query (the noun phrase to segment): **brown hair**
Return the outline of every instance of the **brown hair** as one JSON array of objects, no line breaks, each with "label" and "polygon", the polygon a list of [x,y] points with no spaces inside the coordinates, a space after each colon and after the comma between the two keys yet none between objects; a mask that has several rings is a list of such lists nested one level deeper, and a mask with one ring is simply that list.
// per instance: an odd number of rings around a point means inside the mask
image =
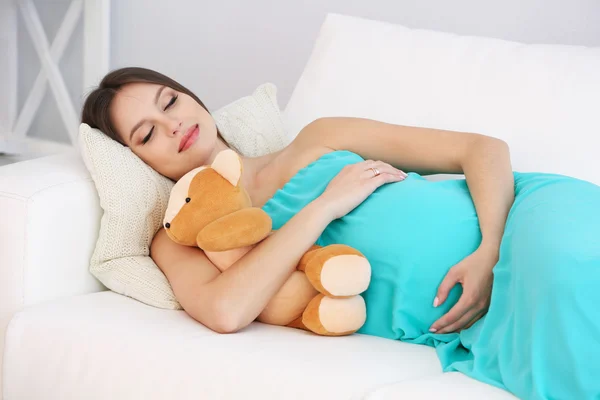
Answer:
[{"label": "brown hair", "polygon": [[[163,85],[190,96],[197,102],[208,112],[207,108],[204,104],[195,94],[185,87],[174,80],[156,71],[144,68],[136,67],[128,67],[115,70],[109,73],[103,78],[98,87],[91,92],[86,99],[82,111],[81,120],[92,127],[98,129],[111,138],[126,146],[126,145],[116,130],[110,116],[110,105],[115,96],[124,85],[132,83],[149,83]],[[218,137],[226,143],[217,127]]]}]

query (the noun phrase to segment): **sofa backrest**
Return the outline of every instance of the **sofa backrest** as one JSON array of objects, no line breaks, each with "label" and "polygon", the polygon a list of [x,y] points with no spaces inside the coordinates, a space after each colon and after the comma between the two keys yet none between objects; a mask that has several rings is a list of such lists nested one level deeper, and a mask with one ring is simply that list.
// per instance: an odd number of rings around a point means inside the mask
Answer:
[{"label": "sofa backrest", "polygon": [[349,116],[370,118],[397,124],[482,133],[505,140],[510,146],[514,170],[551,172],[574,176],[600,184],[600,164],[597,160],[600,147],[600,49],[579,46],[526,44],[489,38],[464,36],[427,30],[411,29],[398,25],[329,13],[322,27],[312,53],[284,112],[287,128],[295,135],[307,124],[320,116]]}]

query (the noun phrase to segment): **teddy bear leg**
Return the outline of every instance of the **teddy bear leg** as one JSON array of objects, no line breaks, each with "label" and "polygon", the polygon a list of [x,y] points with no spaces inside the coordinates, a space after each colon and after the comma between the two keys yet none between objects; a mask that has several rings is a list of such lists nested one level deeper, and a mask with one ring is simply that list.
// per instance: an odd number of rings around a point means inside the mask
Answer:
[{"label": "teddy bear leg", "polygon": [[365,291],[368,287],[371,277],[371,266],[367,259],[357,250],[349,246],[338,244],[335,244],[323,247],[313,246],[303,257],[298,265],[298,269],[305,272],[309,280],[318,291],[330,297],[347,297],[356,295]]},{"label": "teddy bear leg", "polygon": [[343,298],[332,298],[319,294],[310,302],[303,314],[300,322],[296,321],[296,324],[302,324],[303,328],[324,336],[340,336],[349,335],[359,330],[364,324],[366,320],[366,307],[364,299],[359,295]]},{"label": "teddy bear leg", "polygon": [[269,324],[283,326],[289,326],[290,322],[295,320],[301,316],[312,299],[319,293],[308,280],[305,273],[300,271],[294,271],[276,294],[272,298],[257,318],[258,321]]},{"label": "teddy bear leg", "polygon": [[319,250],[323,248],[323,246],[320,246],[315,244],[305,253],[304,254],[300,260],[297,267],[297,270],[304,272],[308,263],[317,255]]},{"label": "teddy bear leg", "polygon": [[286,325],[288,327],[300,329],[310,331],[310,330],[302,321],[303,318],[302,315],[301,315]]}]

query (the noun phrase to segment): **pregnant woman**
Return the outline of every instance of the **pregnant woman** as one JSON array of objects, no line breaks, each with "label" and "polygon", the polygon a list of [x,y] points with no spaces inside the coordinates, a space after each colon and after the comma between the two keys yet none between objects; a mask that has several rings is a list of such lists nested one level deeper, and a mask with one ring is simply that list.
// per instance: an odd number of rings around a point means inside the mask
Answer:
[{"label": "pregnant woman", "polygon": [[[600,187],[591,183],[555,174],[512,172],[507,144],[499,140],[478,134],[402,126],[358,118],[322,118],[306,126],[286,149],[258,158],[243,158],[242,182],[254,205],[263,208],[272,218],[277,231],[222,274],[199,249],[174,244],[161,228],[152,242],[151,255],[171,283],[177,299],[192,317],[217,332],[233,333],[253,322],[292,272],[302,254],[314,244],[344,243],[359,249],[372,263],[372,282],[364,294],[368,318],[360,332],[435,347],[445,371],[459,371],[528,399],[591,399],[600,396],[599,362],[600,350]],[[185,87],[157,72],[138,68],[126,68],[109,73],[86,101],[81,119],[129,148],[155,170],[175,181],[194,168],[209,163],[227,147],[204,104]],[[432,182],[421,177],[422,173],[463,173],[467,179]]]}]

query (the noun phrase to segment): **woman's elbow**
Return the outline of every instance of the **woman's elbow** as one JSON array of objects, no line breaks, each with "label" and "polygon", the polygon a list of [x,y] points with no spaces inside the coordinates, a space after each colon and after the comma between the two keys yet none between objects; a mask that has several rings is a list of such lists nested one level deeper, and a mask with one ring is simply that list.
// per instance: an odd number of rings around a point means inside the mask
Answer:
[{"label": "woman's elbow", "polygon": [[488,147],[488,146],[496,150],[502,151],[508,153],[510,152],[509,146],[507,142],[502,139],[490,136],[481,136],[480,139],[484,146]]},{"label": "woman's elbow", "polygon": [[484,155],[505,155],[510,158],[510,149],[508,143],[502,139],[490,136],[478,135],[475,141],[472,142],[470,146],[466,149],[465,158],[467,158],[475,155],[479,156]]},{"label": "woman's elbow", "polygon": [[246,326],[240,322],[240,318],[237,317],[232,309],[223,305],[213,305],[210,319],[204,323],[210,329],[218,333],[225,334],[230,334],[238,332]]},{"label": "woman's elbow", "polygon": [[221,334],[232,334],[238,332],[239,330],[235,325],[230,323],[224,322],[218,322],[208,327],[215,332]]},{"label": "woman's elbow", "polygon": [[209,328],[214,331],[221,334],[232,334],[237,332],[243,328],[237,323],[237,322],[230,318],[221,318],[216,320],[211,324],[210,324]]}]

